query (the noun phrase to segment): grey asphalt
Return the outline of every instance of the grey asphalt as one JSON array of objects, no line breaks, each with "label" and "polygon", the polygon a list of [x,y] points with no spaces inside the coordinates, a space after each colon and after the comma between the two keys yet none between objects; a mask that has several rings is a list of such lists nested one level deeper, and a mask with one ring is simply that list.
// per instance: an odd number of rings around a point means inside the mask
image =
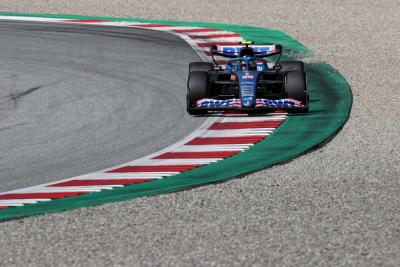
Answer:
[{"label": "grey asphalt", "polygon": [[186,75],[189,62],[200,59],[187,44],[174,35],[149,30],[102,27],[81,27],[65,25],[0,21],[0,192],[57,180],[96,171],[129,161],[159,150],[185,137],[206,119],[187,116],[185,108]]},{"label": "grey asphalt", "polygon": [[400,260],[400,92],[400,31],[400,2],[396,0],[377,1],[371,0],[308,0],[300,1],[286,0],[274,1],[254,0],[245,2],[241,0],[219,1],[177,0],[166,1],[120,0],[109,1],[87,0],[66,1],[52,0],[37,0],[31,3],[11,0],[1,0],[0,10],[43,13],[64,13],[194,21],[207,21],[275,28],[282,30],[301,42],[316,54],[316,59],[328,61],[344,75],[352,87],[354,100],[351,118],[340,133],[325,146],[287,163],[227,182],[169,194],[71,211],[47,216],[39,216],[0,224],[1,242],[0,261],[3,265],[60,266],[103,266],[110,265],[149,266],[400,266]]}]

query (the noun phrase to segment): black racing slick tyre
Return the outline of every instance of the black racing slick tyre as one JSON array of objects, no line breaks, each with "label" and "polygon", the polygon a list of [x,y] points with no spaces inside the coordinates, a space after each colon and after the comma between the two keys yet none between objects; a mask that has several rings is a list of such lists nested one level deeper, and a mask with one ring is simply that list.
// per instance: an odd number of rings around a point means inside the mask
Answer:
[{"label": "black racing slick tyre", "polygon": [[304,64],[302,61],[294,60],[292,61],[283,61],[278,64],[281,68],[282,73],[283,72],[292,71],[304,71]]},{"label": "black racing slick tyre", "polygon": [[189,114],[194,115],[204,114],[208,112],[205,110],[199,110],[194,108],[197,101],[204,98],[207,98],[209,94],[210,78],[210,74],[206,71],[190,71],[189,75],[187,87],[187,110]]},{"label": "black racing slick tyre", "polygon": [[302,111],[308,111],[308,96],[306,78],[305,72],[297,70],[298,71],[290,71],[286,73],[285,78],[285,87],[287,98],[295,99],[301,101],[302,103],[305,107]]},{"label": "black racing slick tyre", "polygon": [[214,67],[213,63],[209,62],[191,62],[189,66],[189,72],[194,71],[206,71],[211,73]]}]

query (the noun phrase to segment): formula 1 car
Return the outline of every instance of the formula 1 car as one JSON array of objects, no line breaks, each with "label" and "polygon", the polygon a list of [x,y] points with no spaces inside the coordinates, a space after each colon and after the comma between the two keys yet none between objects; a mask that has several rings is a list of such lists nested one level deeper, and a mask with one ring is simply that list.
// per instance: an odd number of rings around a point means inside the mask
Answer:
[{"label": "formula 1 car", "polygon": [[[210,47],[210,52],[214,62],[190,62],[187,86],[187,112],[193,115],[204,114],[209,111],[232,110],[238,110],[251,113],[260,111],[283,110],[301,112],[308,112],[309,98],[307,90],[306,74],[303,61],[279,61],[282,53],[282,46],[277,44],[255,44],[251,42],[243,42],[237,45],[214,45]],[[219,66],[215,59],[214,54],[231,59],[226,62],[226,67]],[[275,64],[268,63],[265,58],[278,55]]]}]

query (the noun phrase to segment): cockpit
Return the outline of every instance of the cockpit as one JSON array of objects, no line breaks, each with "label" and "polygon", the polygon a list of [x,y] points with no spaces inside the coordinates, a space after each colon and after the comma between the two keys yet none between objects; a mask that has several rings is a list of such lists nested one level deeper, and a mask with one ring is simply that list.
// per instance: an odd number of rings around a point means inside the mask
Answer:
[{"label": "cockpit", "polygon": [[257,66],[259,65],[261,66],[265,64],[265,61],[260,59],[250,58],[241,58],[243,59],[230,60],[227,64],[227,69],[229,69],[229,68],[233,71],[244,70],[253,71],[257,70]]}]

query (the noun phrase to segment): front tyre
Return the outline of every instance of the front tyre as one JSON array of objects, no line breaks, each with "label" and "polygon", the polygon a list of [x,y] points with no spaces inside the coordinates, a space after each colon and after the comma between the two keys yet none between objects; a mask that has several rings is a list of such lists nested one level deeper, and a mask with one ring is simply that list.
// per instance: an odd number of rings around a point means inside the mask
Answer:
[{"label": "front tyre", "polygon": [[301,101],[302,105],[305,107],[300,110],[307,112],[308,111],[309,99],[307,88],[306,77],[305,72],[301,71],[290,71],[286,73],[285,80],[285,86],[286,94],[287,98],[295,99],[296,100]]},{"label": "front tyre", "polygon": [[209,73],[205,71],[190,71],[189,75],[187,87],[187,110],[189,114],[194,115],[204,114],[207,113],[207,110],[200,110],[195,108],[197,101],[204,98],[208,98],[209,94],[210,80]]}]

